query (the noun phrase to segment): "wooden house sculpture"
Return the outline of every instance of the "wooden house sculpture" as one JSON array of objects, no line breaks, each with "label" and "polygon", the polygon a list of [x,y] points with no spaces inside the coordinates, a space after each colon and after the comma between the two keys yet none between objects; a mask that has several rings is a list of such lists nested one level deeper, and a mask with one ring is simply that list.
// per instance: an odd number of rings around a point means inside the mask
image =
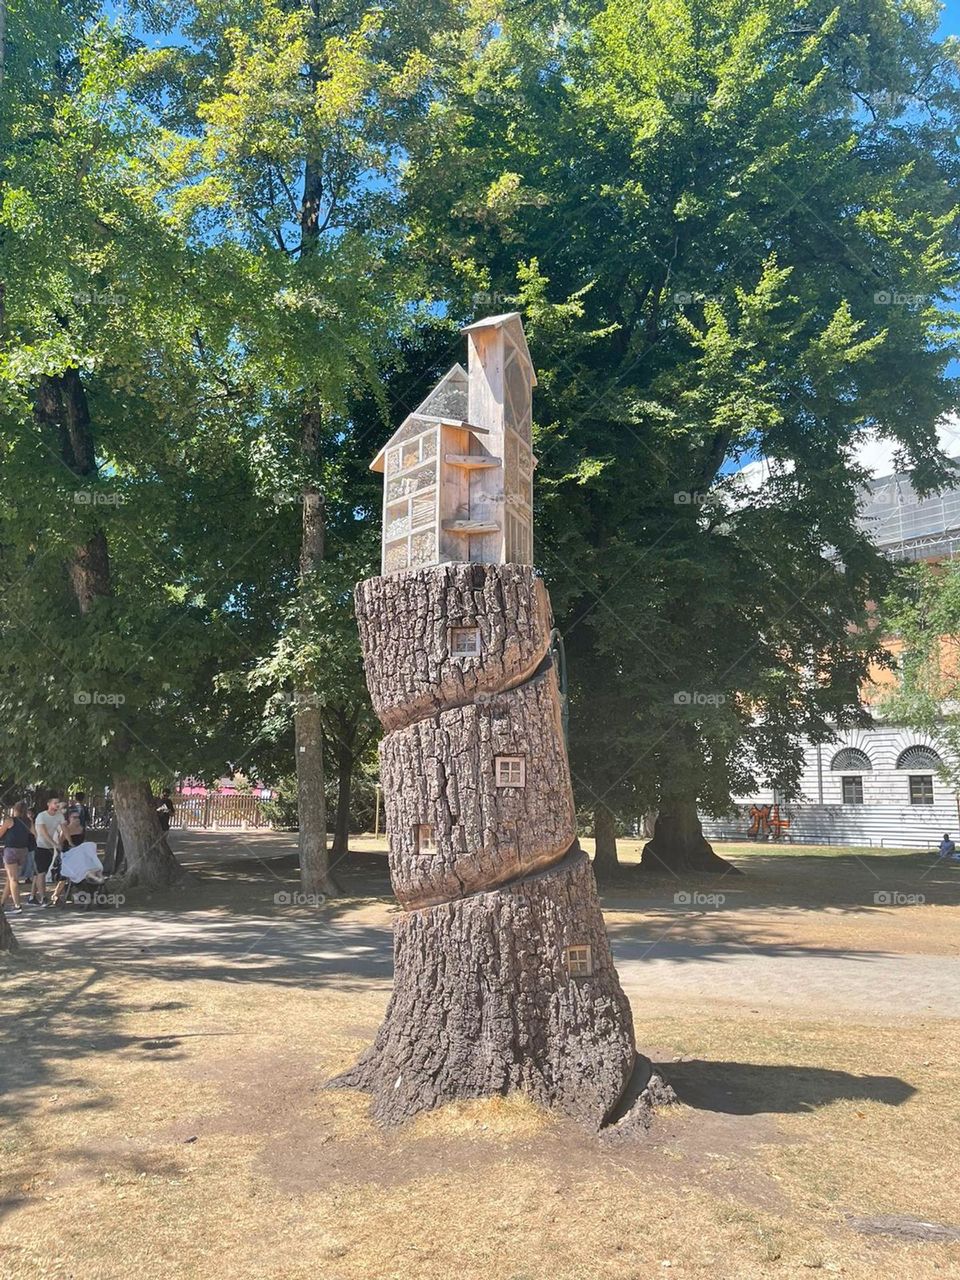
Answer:
[{"label": "wooden house sculpture", "polygon": [[535,462],[531,449],[532,391],[537,382],[518,313],[486,319],[468,327],[468,372],[456,364],[424,401],[402,424],[375,458],[371,469],[384,473],[382,573],[452,562],[532,564],[532,475]]},{"label": "wooden house sculpture", "polygon": [[354,598],[369,692],[384,729],[380,752],[393,888],[403,910],[395,923],[395,981],[389,1008],[373,1045],[335,1084],[372,1091],[376,1117],[393,1124],[446,1101],[519,1091],[598,1128],[612,1120],[628,1089],[642,1120],[664,1088],[635,1049],[631,1013],[614,968],[590,863],[579,847],[553,651],[553,622],[548,594],[532,565],[532,498],[531,405],[535,376],[519,315],[512,312],[467,327],[468,371],[456,364],[379,452],[372,466],[384,474],[383,575],[358,584]]}]

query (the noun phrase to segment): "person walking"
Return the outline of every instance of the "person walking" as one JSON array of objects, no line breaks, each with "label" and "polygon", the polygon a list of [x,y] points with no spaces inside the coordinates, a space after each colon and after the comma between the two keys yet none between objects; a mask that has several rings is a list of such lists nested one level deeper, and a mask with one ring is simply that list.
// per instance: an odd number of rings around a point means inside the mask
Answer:
[{"label": "person walking", "polygon": [[169,788],[164,788],[157,804],[157,812],[160,822],[161,830],[165,833],[170,830],[171,821],[175,813],[175,806],[171,797],[171,792]]},{"label": "person walking", "polygon": [[5,875],[5,881],[0,899],[0,908],[4,905],[8,896],[12,901],[14,912],[21,912],[19,879],[21,871],[25,867],[30,839],[30,829],[26,806],[23,802],[19,802],[12,807],[9,817],[5,817],[0,825],[0,844],[3,850],[2,856]]},{"label": "person walking", "polygon": [[55,856],[59,853],[64,841],[62,833],[65,823],[61,799],[57,796],[51,796],[48,800],[45,810],[37,815],[34,821],[37,847],[35,855],[37,876],[42,877],[44,882],[53,864]]},{"label": "person walking", "polygon": [[29,826],[30,834],[27,852],[26,864],[21,877],[21,883],[25,883],[29,886],[32,886],[36,873],[35,853],[36,849],[36,839],[34,823],[35,812],[33,808],[28,807],[26,817]]},{"label": "person walking", "polygon": [[36,860],[37,846],[35,820],[36,814],[34,808],[27,808],[27,818],[30,832],[27,859],[27,869],[28,881],[31,886],[31,894],[29,900],[33,905],[44,906],[48,905],[45,894],[46,886],[46,874],[39,871]]}]

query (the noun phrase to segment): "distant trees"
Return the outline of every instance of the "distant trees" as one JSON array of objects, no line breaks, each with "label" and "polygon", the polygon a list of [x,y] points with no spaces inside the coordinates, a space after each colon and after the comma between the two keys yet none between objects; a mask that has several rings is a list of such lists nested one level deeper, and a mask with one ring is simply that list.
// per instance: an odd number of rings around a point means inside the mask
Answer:
[{"label": "distant trees", "polygon": [[177,235],[149,188],[163,140],[155,124],[131,102],[127,90],[139,73],[139,51],[84,4],[11,7],[6,34],[6,73],[0,93],[0,277],[4,301],[0,332],[0,395],[5,497],[0,516],[0,629],[3,635],[0,747],[8,768],[24,779],[80,775],[113,786],[131,879],[159,885],[179,876],[150,801],[150,779],[221,767],[237,728],[215,682],[217,670],[244,630],[242,621],[227,619],[236,585],[233,553],[253,531],[245,505],[246,474],[236,463],[237,427],[222,387],[196,353],[205,324],[201,300],[204,259]]}]

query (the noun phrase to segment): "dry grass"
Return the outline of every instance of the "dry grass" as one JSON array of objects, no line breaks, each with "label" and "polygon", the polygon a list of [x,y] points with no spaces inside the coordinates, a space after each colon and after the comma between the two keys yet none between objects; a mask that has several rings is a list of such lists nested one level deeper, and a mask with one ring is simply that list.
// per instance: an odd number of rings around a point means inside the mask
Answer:
[{"label": "dry grass", "polygon": [[[852,1278],[945,1276],[960,1271],[960,1247],[860,1237],[847,1224],[846,1214],[902,1213],[957,1224],[955,1154],[960,1146],[960,1100],[955,1083],[959,1027],[944,1018],[793,1016],[726,1004],[720,1011],[664,989],[632,995],[640,1043],[655,1052],[686,1103],[662,1115],[647,1142],[626,1146],[601,1143],[516,1097],[450,1106],[396,1133],[376,1129],[361,1095],[323,1090],[322,1083],[368,1042],[383,1011],[390,976],[331,975],[308,958],[297,967],[183,957],[175,949],[141,957],[105,939],[59,959],[24,957],[1,968],[5,1033],[0,1049],[3,1124],[0,1130],[0,1276],[7,1280],[177,1280],[203,1276],[288,1280],[645,1280],[662,1275],[715,1279],[807,1276],[819,1270]],[[960,909],[944,904],[935,925],[902,927],[903,912],[764,905],[772,884],[792,884],[767,868],[741,908],[727,913],[723,926],[823,946],[834,928],[867,930],[867,947],[885,939],[888,953],[945,954],[960,922]],[[362,903],[332,912],[316,954],[357,923],[381,930],[389,924],[388,901],[369,885]],[[272,884],[253,875],[233,886],[228,917],[240,927],[263,914]],[[657,922],[666,908],[621,888],[615,893],[614,932],[632,921]],[[216,901],[232,883],[226,867],[197,894],[203,920],[224,920]],[[310,937],[319,928],[306,911],[295,927]]]}]

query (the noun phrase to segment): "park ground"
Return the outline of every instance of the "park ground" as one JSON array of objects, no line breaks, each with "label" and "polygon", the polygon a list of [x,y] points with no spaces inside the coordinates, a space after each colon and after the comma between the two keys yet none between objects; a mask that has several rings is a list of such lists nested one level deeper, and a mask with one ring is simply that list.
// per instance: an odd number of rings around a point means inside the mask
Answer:
[{"label": "park ground", "polygon": [[202,1276],[246,1280],[647,1280],[660,1275],[704,1278],[839,1275],[853,1279],[960,1275],[960,1240],[917,1239],[915,1222],[959,1227],[960,867],[935,866],[929,855],[723,846],[747,875],[694,886],[641,880],[630,866],[603,899],[616,960],[634,1011],[638,1041],[676,1090],[680,1104],[660,1113],[647,1139],[626,1143],[598,1140],[516,1098],[448,1107],[396,1132],[374,1127],[363,1095],[325,1090],[324,1081],[351,1062],[375,1033],[390,991],[393,905],[379,842],[365,838],[337,872],[349,896],[316,909],[298,905],[293,838],[271,834],[180,833],[176,845],[192,876],[189,887],[102,911],[26,912],[14,921],[22,950],[0,964],[0,1276],[5,1280],[177,1280]]}]

